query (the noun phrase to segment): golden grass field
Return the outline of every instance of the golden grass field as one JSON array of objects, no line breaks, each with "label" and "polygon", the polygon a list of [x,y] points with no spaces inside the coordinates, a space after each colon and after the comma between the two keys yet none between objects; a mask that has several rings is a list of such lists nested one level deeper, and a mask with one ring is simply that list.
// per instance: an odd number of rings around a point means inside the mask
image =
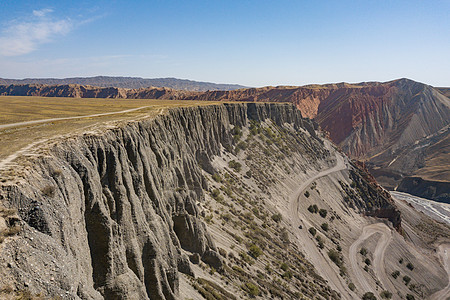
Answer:
[{"label": "golden grass field", "polygon": [[[0,156],[0,161],[33,143],[44,142],[52,137],[87,131],[122,122],[145,118],[150,118],[162,113],[168,108],[218,104],[218,102],[162,100],[141,99],[137,100],[117,99],[97,99],[61,98],[0,96]],[[21,125],[7,128],[1,128],[4,125],[16,123],[58,118],[77,117],[81,118],[66,120],[57,120],[34,124]],[[130,112],[91,117],[81,117],[97,114],[119,112],[140,107],[144,108]]]}]

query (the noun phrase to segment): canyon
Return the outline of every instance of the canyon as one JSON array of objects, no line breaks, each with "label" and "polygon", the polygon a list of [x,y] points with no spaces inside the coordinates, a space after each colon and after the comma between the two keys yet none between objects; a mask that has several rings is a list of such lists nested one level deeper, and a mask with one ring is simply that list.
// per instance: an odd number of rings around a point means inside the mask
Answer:
[{"label": "canyon", "polygon": [[[0,231],[2,235],[0,246],[0,294],[5,297],[19,294],[70,299],[239,299],[248,298],[277,299],[357,299],[367,292],[389,291],[394,299],[402,299],[409,294],[419,298],[448,296],[448,262],[443,254],[450,239],[449,225],[418,212],[405,202],[389,195],[367,171],[366,165],[352,160],[328,140],[317,122],[303,116],[296,105],[283,103],[243,103],[189,104],[180,102],[179,107],[159,108],[151,115],[145,110],[122,111],[113,115],[87,115],[88,124],[73,132],[70,126],[77,118],[59,118],[64,129],[24,150],[1,166],[0,199]],[[0,130],[13,135],[21,130],[31,131],[53,126],[55,119],[41,118],[41,122],[24,124],[17,122]],[[11,157],[17,150],[2,149],[2,157]],[[93,96],[106,95],[97,88],[92,88]],[[65,95],[57,87],[54,94]],[[398,271],[401,277],[391,275]]]},{"label": "canyon", "polygon": [[450,102],[446,88],[436,88],[407,79],[400,79],[384,83],[372,82],[353,84],[345,83],[291,87],[287,86],[239,89],[226,91],[198,91],[176,90],[164,87],[132,89],[113,87],[106,88],[76,85],[58,85],[54,86],[34,84],[0,86],[0,95],[42,96],[53,97],[152,99],[216,101],[267,102],[291,102],[301,111],[302,116],[315,120],[323,131],[328,132],[330,139],[352,158],[364,161],[371,172],[384,187],[391,190],[396,189],[438,201],[450,203],[450,172],[448,166],[450,160],[449,143]]}]

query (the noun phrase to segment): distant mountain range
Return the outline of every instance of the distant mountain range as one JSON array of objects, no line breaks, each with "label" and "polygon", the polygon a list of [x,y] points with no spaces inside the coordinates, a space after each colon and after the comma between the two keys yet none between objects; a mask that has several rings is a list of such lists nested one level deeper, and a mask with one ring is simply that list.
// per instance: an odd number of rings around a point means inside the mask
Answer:
[{"label": "distant mountain range", "polygon": [[219,84],[207,82],[203,82],[173,78],[157,78],[149,79],[137,77],[122,77],[100,76],[94,77],[79,77],[59,79],[53,78],[39,78],[15,79],[4,79],[0,78],[0,85],[34,84],[57,85],[66,85],[70,84],[87,85],[99,87],[114,87],[131,89],[135,89],[153,87],[166,87],[179,90],[196,91],[219,90],[231,90],[240,89],[246,87],[235,84]]},{"label": "distant mountain range", "polygon": [[419,196],[450,203],[450,100],[448,96],[449,88],[437,88],[407,79],[400,79],[388,82],[367,82],[356,84],[343,83],[320,85],[267,87],[222,91],[194,91],[178,90],[165,87],[153,88],[127,89],[114,87],[105,88],[79,85],[41,85],[37,84],[0,86],[0,95],[42,96],[55,97],[155,99],[232,101],[271,102],[290,102],[296,105],[304,117],[312,118],[328,133],[331,140],[350,156],[365,162],[378,181],[387,188],[411,192]]}]

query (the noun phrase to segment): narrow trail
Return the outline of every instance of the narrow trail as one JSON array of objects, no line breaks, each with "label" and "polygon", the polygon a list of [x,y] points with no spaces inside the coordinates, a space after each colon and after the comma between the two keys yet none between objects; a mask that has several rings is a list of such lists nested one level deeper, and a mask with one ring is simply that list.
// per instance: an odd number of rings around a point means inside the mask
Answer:
[{"label": "narrow trail", "polygon": [[447,273],[448,277],[448,283],[446,287],[441,290],[436,292],[430,296],[430,299],[433,300],[450,299],[450,244],[441,244],[438,248],[439,257],[441,258],[442,262],[443,265]]},{"label": "narrow trail", "polygon": [[388,276],[387,276],[384,264],[384,255],[386,250],[392,239],[392,232],[390,228],[383,223],[376,223],[364,227],[363,231],[359,237],[350,247],[349,252],[349,256],[351,268],[363,291],[370,291],[377,295],[377,292],[368,282],[365,277],[365,271],[357,265],[358,257],[358,251],[362,243],[376,233],[380,233],[382,235],[378,240],[377,245],[373,254],[373,268],[377,279],[381,281],[385,290],[395,291],[396,290],[394,286],[390,281]]},{"label": "narrow trail", "polygon": [[[297,242],[303,240],[301,236],[298,228],[300,224],[311,226],[309,223],[299,210],[299,202],[304,190],[314,181],[322,177],[327,176],[335,172],[338,172],[346,169],[347,167],[345,160],[342,156],[336,155],[337,162],[335,166],[320,172],[301,183],[296,192],[291,198],[289,205],[289,216],[292,224],[292,228],[297,238]],[[348,295],[349,292],[345,284],[343,284],[331,265],[332,264],[322,265],[322,269],[327,269],[327,270],[320,272],[319,268],[316,267],[325,279],[327,279],[331,285],[333,289],[339,291],[346,300],[348,298],[343,295]],[[324,261],[324,257],[322,253],[317,252],[317,247],[314,242],[307,240],[299,246],[307,250],[313,263],[316,262]],[[325,272],[327,276],[323,276]],[[351,297],[356,296],[352,294]]]},{"label": "narrow trail", "polygon": [[141,107],[125,110],[114,112],[102,113],[98,114],[86,115],[69,117],[55,118],[36,120],[22,122],[14,123],[0,125],[0,130],[9,128],[22,126],[39,124],[44,123],[57,121],[66,120],[67,120],[96,117],[110,115],[127,113],[139,110],[150,107],[151,106],[145,106]]}]

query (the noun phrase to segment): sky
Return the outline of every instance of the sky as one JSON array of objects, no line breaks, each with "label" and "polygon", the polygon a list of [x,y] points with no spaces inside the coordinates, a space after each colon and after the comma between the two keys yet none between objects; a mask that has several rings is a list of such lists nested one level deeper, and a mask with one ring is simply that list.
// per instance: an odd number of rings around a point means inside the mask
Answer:
[{"label": "sky", "polygon": [[103,1],[71,1],[1,0],[0,5],[0,78],[58,78],[105,75],[112,76],[131,76],[149,78],[171,77],[220,83],[234,83],[250,86],[283,85],[301,85],[313,83],[387,81],[405,77],[435,86],[450,86],[450,0],[411,0],[405,1],[383,0],[348,1],[292,0],[244,0],[172,1],[168,0],[128,1],[113,0]]}]

